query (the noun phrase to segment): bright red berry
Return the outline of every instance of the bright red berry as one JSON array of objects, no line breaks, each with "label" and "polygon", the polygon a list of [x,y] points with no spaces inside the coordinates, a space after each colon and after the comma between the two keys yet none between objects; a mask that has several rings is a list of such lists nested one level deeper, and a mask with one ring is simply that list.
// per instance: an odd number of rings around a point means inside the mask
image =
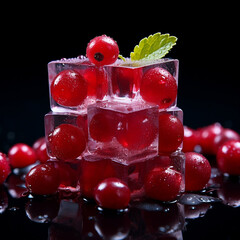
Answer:
[{"label": "bright red berry", "polygon": [[139,110],[139,112],[126,114],[127,115],[123,115],[121,119],[119,119],[119,122],[117,130],[117,134],[116,136],[119,143],[124,147],[130,150],[140,150],[145,148],[151,145],[152,141],[153,142],[157,135],[157,127],[153,116],[149,116],[149,113],[144,111],[140,112]]},{"label": "bright red berry", "polygon": [[7,156],[4,154],[0,152],[0,184],[4,183],[4,182],[10,173],[11,171],[11,169],[7,159]]},{"label": "bright red berry", "polygon": [[199,191],[203,189],[208,182],[210,178],[211,174],[211,167],[209,161],[201,154],[194,152],[188,152],[186,153],[185,154],[185,190],[188,191]]},{"label": "bright red berry", "polygon": [[86,141],[84,133],[84,131],[80,128],[76,126],[69,124],[62,124],[55,128],[53,132],[49,134],[48,139],[49,143],[48,144],[50,156],[51,155],[61,160],[73,160],[80,156],[81,154],[85,149],[86,145]]},{"label": "bright red berry", "polygon": [[92,96],[98,98],[96,99],[101,99],[106,95],[108,90],[108,86],[107,77],[105,72],[104,69],[100,68],[95,68],[87,68],[84,73],[84,75],[83,75],[87,82],[88,86],[88,96]]},{"label": "bright red berry", "polygon": [[22,168],[32,164],[36,162],[37,159],[36,156],[34,149],[27,145],[28,144],[21,143],[17,143],[19,144],[16,144],[9,149],[8,156],[10,164],[13,168]]},{"label": "bright red berry", "polygon": [[63,106],[67,106],[72,107],[77,106],[83,103],[83,102],[87,96],[87,83],[85,79],[77,72],[73,70],[64,70],[58,74],[55,78],[51,84],[51,95],[54,100],[59,104]]},{"label": "bright red berry", "polygon": [[111,38],[105,35],[104,35],[93,38],[88,44],[86,52],[87,56],[92,63],[98,66],[101,66],[110,64],[114,63],[117,59],[119,54],[119,49],[117,43]]},{"label": "bright red berry", "polygon": [[176,199],[180,192],[180,190],[182,178],[180,173],[170,167],[163,168],[159,167],[157,167],[152,170],[149,173],[145,181],[144,188],[145,186],[146,196],[153,199],[163,201],[171,201]]},{"label": "bright red berry", "polygon": [[44,163],[46,164],[41,164],[34,167],[30,170],[26,176],[25,180],[26,182],[26,186],[30,193],[36,194],[39,195],[48,195],[56,193],[57,190],[60,183],[59,175],[58,171],[54,166],[52,163]]},{"label": "bright red berry", "polygon": [[225,128],[225,130],[224,128],[222,132],[221,130],[221,133],[214,138],[214,143],[213,147],[214,145],[213,151],[216,156],[219,147],[224,143],[231,140],[236,140],[240,141],[240,135],[236,132],[234,130]]},{"label": "bright red berry", "polygon": [[114,117],[106,111],[102,112],[100,112],[94,115],[90,121],[89,125],[89,129],[90,135],[94,140],[101,142],[108,142],[112,140],[112,139],[115,135],[116,127],[114,119]]},{"label": "bright red berry", "polygon": [[110,159],[103,159],[99,160],[99,159],[91,161],[85,160],[85,158],[83,158],[81,164],[81,170],[82,170],[80,178],[80,182],[81,192],[83,196],[89,198],[93,198],[94,196],[94,190],[98,183],[107,178],[116,176],[115,170],[112,164]]},{"label": "bright red berry", "polygon": [[214,124],[204,127],[198,130],[199,134],[199,145],[200,145],[202,149],[202,153],[205,154],[214,155],[215,153],[215,147],[214,140],[216,137],[217,136],[221,134],[224,129],[221,125],[220,123],[214,123]]},{"label": "bright red berry", "polygon": [[173,104],[177,96],[177,84],[175,78],[166,70],[162,68],[157,67],[149,69],[145,74],[144,74],[141,82],[140,93],[144,100],[148,101],[149,102],[154,103],[159,105],[159,108],[166,108]]},{"label": "bright red berry", "polygon": [[184,126],[184,130],[183,147],[183,152],[193,152],[195,148],[195,147],[198,143],[198,131],[195,130],[186,126]]},{"label": "bright red berry", "polygon": [[96,188],[94,193],[94,197],[97,203],[100,207],[112,209],[123,209],[127,207],[129,203],[131,195],[129,187],[124,182],[117,178],[108,178],[100,182]]},{"label": "bright red berry", "polygon": [[184,136],[184,130],[182,122],[176,117],[170,114],[166,113],[161,113],[163,114],[159,114],[159,153],[169,153],[175,151],[179,147],[183,140]]},{"label": "bright red berry", "polygon": [[240,175],[240,141],[235,140],[231,140],[226,142],[222,145],[219,148],[217,154],[217,160],[218,168],[219,168],[221,172],[230,174],[231,175]]},{"label": "bright red berry", "polygon": [[45,137],[42,137],[38,139],[34,142],[33,147],[33,148],[35,151],[37,159],[42,163],[45,163],[49,158],[48,154],[47,153],[47,149]]}]

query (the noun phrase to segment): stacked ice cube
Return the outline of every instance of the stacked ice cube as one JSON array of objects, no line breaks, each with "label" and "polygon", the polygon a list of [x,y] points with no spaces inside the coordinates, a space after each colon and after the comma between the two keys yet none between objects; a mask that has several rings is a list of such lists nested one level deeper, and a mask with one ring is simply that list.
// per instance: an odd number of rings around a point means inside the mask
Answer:
[{"label": "stacked ice cube", "polygon": [[160,59],[156,61],[135,62],[118,60],[114,64],[101,67],[97,67],[84,57],[54,61],[48,64],[51,111],[45,117],[45,130],[48,153],[51,159],[67,163],[75,168],[77,162],[78,183],[83,197],[93,197],[93,189],[100,181],[108,177],[116,177],[126,182],[130,189],[133,197],[144,197],[145,193],[144,186],[148,173],[155,168],[170,167],[182,174],[182,182],[180,192],[184,191],[184,155],[181,151],[183,136],[183,111],[176,106],[177,100],[178,72],[178,60],[170,59]]}]

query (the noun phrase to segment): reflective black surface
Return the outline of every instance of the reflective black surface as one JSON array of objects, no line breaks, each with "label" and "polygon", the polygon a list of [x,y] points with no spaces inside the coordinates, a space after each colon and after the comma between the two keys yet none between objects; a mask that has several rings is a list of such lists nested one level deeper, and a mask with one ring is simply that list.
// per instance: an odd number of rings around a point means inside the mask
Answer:
[{"label": "reflective black surface", "polygon": [[5,185],[0,187],[0,217],[1,233],[9,239],[37,239],[42,240],[49,239],[53,240],[88,239],[156,239],[238,239],[239,235],[240,215],[240,181],[239,177],[227,177],[219,173],[217,169],[212,167],[212,176],[207,188],[200,192],[196,193],[185,193],[177,202],[171,203],[162,203],[157,201],[145,200],[136,200],[131,202],[129,208],[122,211],[105,210],[98,208],[94,201],[90,201],[82,198],[79,194],[69,194],[65,192],[61,192],[53,196],[33,196],[28,194],[24,185],[24,174],[29,170],[21,171],[15,171],[9,176]]}]

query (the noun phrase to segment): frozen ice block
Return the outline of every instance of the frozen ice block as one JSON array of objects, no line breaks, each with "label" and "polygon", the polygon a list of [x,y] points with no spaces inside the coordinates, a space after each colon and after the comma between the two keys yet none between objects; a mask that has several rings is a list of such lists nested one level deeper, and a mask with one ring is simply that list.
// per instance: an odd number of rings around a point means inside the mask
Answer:
[{"label": "frozen ice block", "polygon": [[123,61],[117,61],[115,64],[107,66],[106,67],[107,74],[110,88],[110,95],[116,98],[120,98],[124,97],[133,98],[141,96],[143,100],[151,103],[158,104],[159,108],[163,109],[167,108],[171,106],[176,106],[177,98],[178,72],[178,60],[174,59],[169,59],[165,58],[154,61],[137,61],[132,62],[129,60],[125,62]]},{"label": "frozen ice block", "polygon": [[130,162],[137,161],[142,158],[148,156],[153,156],[157,154],[158,138],[158,108],[156,105],[152,105],[136,101],[110,101],[112,102],[102,101],[88,107],[88,127],[89,131],[88,140],[88,150],[93,154],[105,157],[111,157],[115,159],[115,161],[125,164],[129,164]]},{"label": "frozen ice block", "polygon": [[126,183],[130,189],[132,198],[141,198],[145,197],[145,189],[144,187],[147,180],[148,174],[153,170],[157,168],[170,168],[178,172],[181,177],[181,185],[179,191],[179,195],[184,191],[185,187],[184,181],[185,161],[185,155],[181,151],[177,151],[173,153],[168,155],[160,155],[153,157],[147,157],[138,162],[134,162],[127,165],[117,162],[111,158],[105,158],[94,155],[87,154],[81,159],[81,165],[80,188],[83,196],[93,198],[93,191],[96,185],[103,180],[110,177],[116,177],[120,179]]},{"label": "frozen ice block", "polygon": [[59,113],[55,113],[51,112],[45,115],[45,134],[47,146],[47,150],[48,154],[51,158],[55,158],[66,161],[71,161],[81,157],[82,153],[86,150],[87,136],[87,114]]},{"label": "frozen ice block", "polygon": [[108,89],[108,85],[106,73],[105,69],[101,68],[97,68],[95,65],[91,64],[87,58],[83,57],[77,57],[79,58],[64,59],[50,62],[48,65],[49,85],[50,98],[50,102],[51,110],[57,112],[76,111],[74,112],[86,113],[86,109],[88,105],[94,103],[98,99],[103,99],[107,95]]}]

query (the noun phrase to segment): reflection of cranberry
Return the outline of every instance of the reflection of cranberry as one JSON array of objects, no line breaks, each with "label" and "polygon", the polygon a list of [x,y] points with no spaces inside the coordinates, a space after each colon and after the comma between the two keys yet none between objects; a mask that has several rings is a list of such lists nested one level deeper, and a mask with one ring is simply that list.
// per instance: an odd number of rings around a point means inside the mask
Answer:
[{"label": "reflection of cranberry", "polygon": [[126,239],[129,234],[130,230],[130,221],[128,212],[119,214],[116,212],[106,213],[108,212],[100,212],[96,215],[95,228],[95,229],[99,235],[102,239]]},{"label": "reflection of cranberry", "polygon": [[6,192],[3,186],[1,184],[0,187],[0,214],[1,214],[7,209],[8,205],[8,197]]},{"label": "reflection of cranberry", "polygon": [[231,206],[235,207],[239,207],[240,205],[240,178],[237,176],[231,176],[229,177],[222,177],[221,187],[217,190],[218,197],[223,200],[224,203]]},{"label": "reflection of cranberry", "polygon": [[8,192],[12,198],[21,198],[27,191],[27,190],[25,186],[25,179],[24,181],[23,176],[19,175],[11,174],[7,180],[7,188]]},{"label": "reflection of cranberry", "polygon": [[[150,206],[152,205],[151,204],[150,202],[149,205],[150,210],[146,209],[142,209],[143,215],[143,220],[144,220],[147,231],[152,234],[163,233],[174,232],[183,228],[184,224],[184,220],[183,213],[181,209],[181,205],[176,204],[178,203],[170,204],[162,204],[164,205],[153,203],[153,210]],[[154,209],[154,205],[156,209],[155,211]]]},{"label": "reflection of cranberry", "polygon": [[28,201],[25,207],[26,214],[31,221],[39,223],[44,223],[48,222],[52,220],[57,216],[59,208],[59,203],[57,199],[58,198],[47,198],[35,197],[35,198],[28,200]]}]

